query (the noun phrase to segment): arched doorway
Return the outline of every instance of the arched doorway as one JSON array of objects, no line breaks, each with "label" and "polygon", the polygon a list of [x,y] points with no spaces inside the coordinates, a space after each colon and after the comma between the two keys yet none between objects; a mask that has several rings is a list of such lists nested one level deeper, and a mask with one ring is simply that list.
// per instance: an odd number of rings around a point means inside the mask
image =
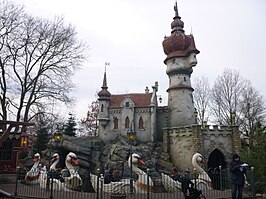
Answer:
[{"label": "arched doorway", "polygon": [[207,167],[208,165],[208,170],[217,169],[220,167],[218,166],[222,166],[222,169],[225,169],[226,168],[226,164],[224,155],[220,150],[216,148],[217,149],[213,150],[209,156],[208,162]]},{"label": "arched doorway", "polygon": [[[208,169],[208,174],[210,177],[212,181],[213,187],[215,189],[222,189],[223,185],[224,185],[223,181],[224,181],[227,179],[225,170],[224,170],[226,167],[225,157],[223,153],[218,149],[216,148],[217,149],[213,150],[209,156],[207,165]],[[221,165],[221,171],[220,168],[219,168]]]}]

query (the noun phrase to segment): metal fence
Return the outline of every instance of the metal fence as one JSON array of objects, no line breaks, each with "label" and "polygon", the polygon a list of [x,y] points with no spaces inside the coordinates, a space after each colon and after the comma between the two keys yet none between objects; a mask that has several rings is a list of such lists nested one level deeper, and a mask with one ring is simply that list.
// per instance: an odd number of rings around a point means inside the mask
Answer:
[{"label": "metal fence", "polygon": [[[82,190],[82,188],[73,190],[70,187],[63,183],[65,187],[62,191],[58,190],[55,186],[56,179],[53,178],[53,173],[48,172],[46,181],[44,186],[41,186],[40,177],[37,183],[30,183],[25,181],[25,173],[17,172],[14,182],[4,180],[0,181],[0,196],[8,193],[12,193],[5,196],[20,197],[45,198],[54,199],[64,198],[65,199],[73,199],[77,198],[80,199],[84,198],[89,199],[91,198],[96,199],[103,199],[107,198],[118,199],[126,198],[131,199],[135,198],[140,199],[168,199],[185,198],[179,182],[175,181],[169,177],[163,178],[160,176],[156,177],[152,177],[153,185],[149,185],[150,176],[146,175],[147,179],[135,179],[132,184],[133,189],[131,189],[130,179],[122,179],[119,181],[106,184],[104,182],[103,174],[93,175],[92,173],[90,180],[90,184],[93,188],[93,191],[89,192]],[[213,170],[208,173],[212,181],[212,187],[201,187],[197,182],[198,172],[192,172],[189,177],[193,183],[195,188],[201,191],[201,198],[209,198],[213,199],[218,198],[231,198],[231,178],[229,170],[218,170]],[[246,198],[255,198],[256,193],[255,184],[255,173],[250,169],[247,173],[247,180],[249,184],[244,187],[243,196]],[[146,182],[142,184],[137,182]]]}]

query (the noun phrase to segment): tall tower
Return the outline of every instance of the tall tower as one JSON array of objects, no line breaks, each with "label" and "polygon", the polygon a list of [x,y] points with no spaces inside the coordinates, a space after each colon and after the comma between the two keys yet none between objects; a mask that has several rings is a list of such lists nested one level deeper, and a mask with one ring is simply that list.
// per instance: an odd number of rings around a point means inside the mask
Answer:
[{"label": "tall tower", "polygon": [[164,52],[167,56],[164,62],[167,65],[166,72],[169,78],[169,88],[167,89],[168,95],[168,106],[170,110],[169,113],[168,118],[169,126],[174,127],[189,125],[195,123],[195,118],[194,114],[195,110],[192,93],[193,89],[191,86],[191,82],[190,78],[193,71],[192,67],[196,66],[197,63],[196,56],[199,52],[196,48],[193,35],[186,35],[184,29],[184,23],[178,13],[177,2],[174,7],[175,13],[174,21],[171,24],[171,35],[168,37],[165,36],[163,43],[162,41]]},{"label": "tall tower", "polygon": [[[99,103],[99,113],[98,118],[99,124],[99,134],[100,138],[104,139],[106,135],[106,133],[105,131],[104,130],[110,119],[109,116],[109,109],[111,93],[108,91],[106,73],[106,67],[105,69],[103,81],[102,90],[98,92],[99,99],[98,97]],[[101,132],[105,132],[105,133],[100,133]]]}]

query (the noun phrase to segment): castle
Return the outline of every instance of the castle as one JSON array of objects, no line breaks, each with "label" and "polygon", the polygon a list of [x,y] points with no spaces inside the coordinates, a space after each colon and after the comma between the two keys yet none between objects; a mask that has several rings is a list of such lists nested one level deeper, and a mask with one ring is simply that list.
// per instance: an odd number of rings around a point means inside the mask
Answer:
[{"label": "castle", "polygon": [[233,152],[239,152],[240,148],[240,134],[237,126],[233,126],[203,125],[197,124],[193,99],[193,90],[190,79],[193,72],[193,68],[197,63],[196,55],[200,53],[195,44],[193,34],[186,35],[184,29],[184,23],[179,15],[176,3],[174,9],[175,15],[171,24],[171,35],[164,38],[162,43],[164,52],[166,55],[164,62],[166,66],[166,73],[169,79],[168,94],[168,102],[167,106],[159,106],[157,99],[158,82],[155,82],[151,92],[147,87],[143,93],[111,94],[108,90],[106,72],[104,74],[103,83],[101,89],[98,93],[99,107],[99,114],[98,118],[99,122],[98,130],[99,136],[104,142],[115,140],[118,135],[126,137],[128,132],[135,132],[138,140],[142,142],[161,142],[163,147],[163,152],[169,154],[171,160],[175,166],[182,170],[190,167],[192,155],[196,152],[200,153],[204,156],[209,168],[215,168],[220,166],[226,168]]}]

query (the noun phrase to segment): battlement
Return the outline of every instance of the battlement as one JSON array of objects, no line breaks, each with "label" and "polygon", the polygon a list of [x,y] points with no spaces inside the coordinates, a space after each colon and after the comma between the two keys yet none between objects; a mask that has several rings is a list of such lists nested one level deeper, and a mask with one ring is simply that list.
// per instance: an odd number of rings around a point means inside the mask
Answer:
[{"label": "battlement", "polygon": [[224,136],[231,135],[234,129],[237,128],[238,130],[238,126],[217,125],[209,125],[203,126],[195,124],[192,125],[191,125],[180,127],[164,128],[164,131],[168,131],[168,132],[170,136],[181,137],[185,136],[188,137],[193,135],[198,132],[200,132],[204,135],[222,135]]}]

